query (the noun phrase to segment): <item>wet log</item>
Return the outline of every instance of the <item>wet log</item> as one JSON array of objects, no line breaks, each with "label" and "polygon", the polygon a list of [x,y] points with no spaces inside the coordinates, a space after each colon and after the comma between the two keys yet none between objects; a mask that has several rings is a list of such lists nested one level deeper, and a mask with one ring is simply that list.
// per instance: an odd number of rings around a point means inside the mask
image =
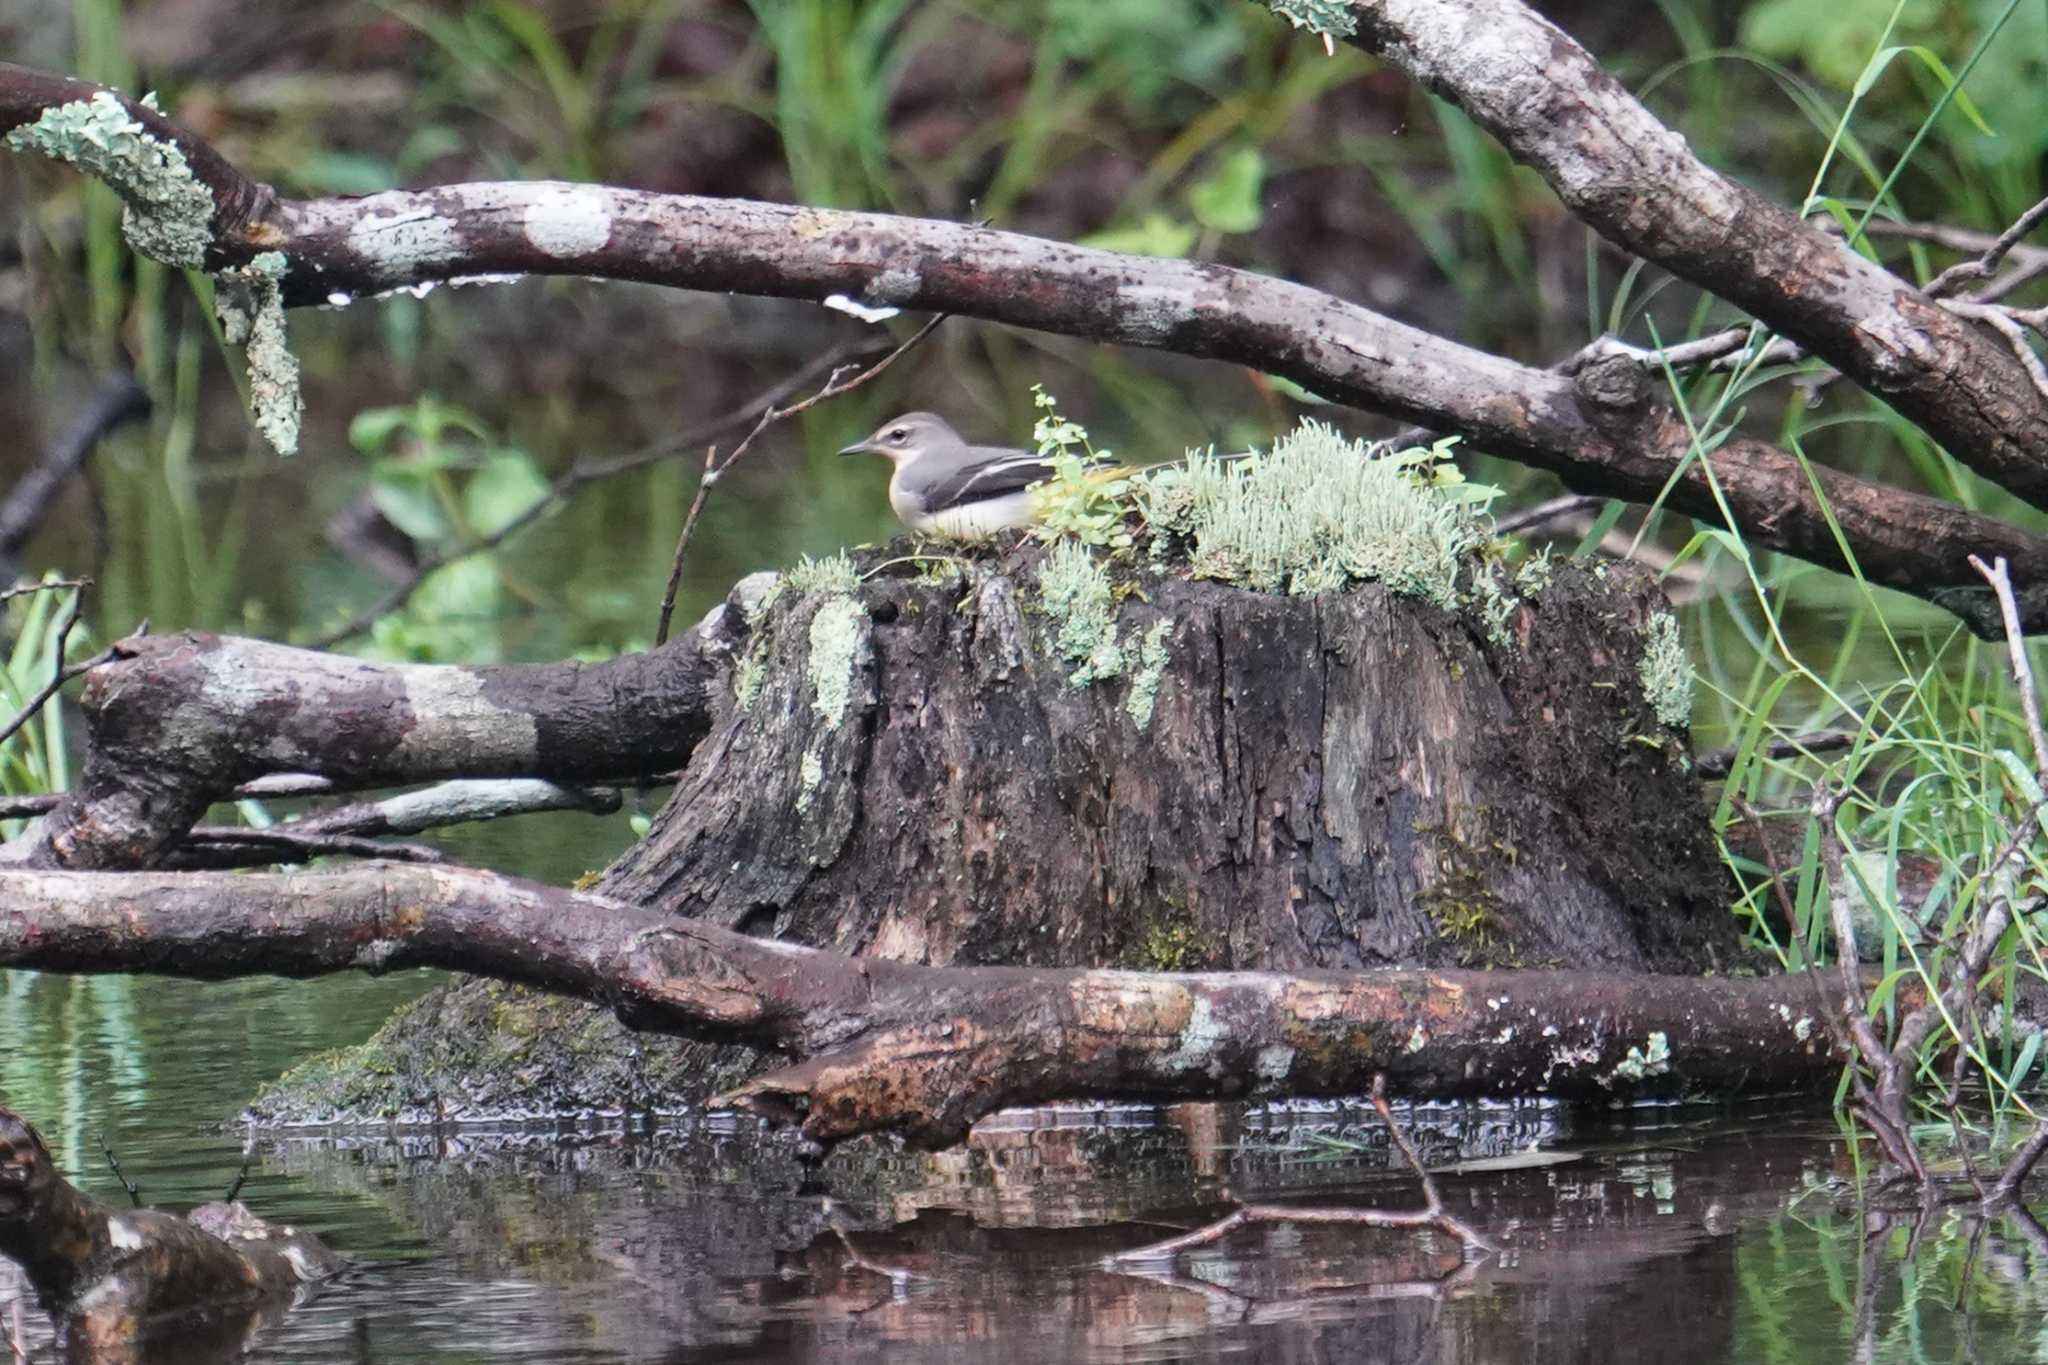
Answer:
[{"label": "wet log", "polygon": [[216,1201],[181,1216],[155,1209],[116,1210],[71,1185],[56,1168],[50,1153],[32,1126],[17,1114],[0,1107],[0,1254],[20,1264],[43,1307],[58,1324],[67,1359],[121,1360],[138,1341],[203,1325],[208,1335],[238,1339],[260,1304],[290,1299],[301,1287],[338,1274],[344,1262],[310,1233],[266,1222],[239,1203]]},{"label": "wet log", "polygon": [[1405,1098],[1533,1094],[1602,1101],[1644,1096],[1780,1093],[1834,1084],[1840,1066],[1826,1021],[1839,983],[1806,977],[1661,976],[1636,972],[1427,970],[1149,973],[1106,970],[928,966],[825,952],[681,919],[653,917],[619,901],[464,868],[371,862],[323,874],[85,873],[0,869],[0,965],[63,971],[143,971],[205,977],[447,967],[604,1004],[629,1028],[767,1049],[794,1063],[749,1082],[720,1101],[795,1122],[820,1143],[887,1130],[931,1148],[953,1144],[977,1118],[1005,1107],[1062,1099],[1162,1100],[1363,1093],[1380,1073]]}]

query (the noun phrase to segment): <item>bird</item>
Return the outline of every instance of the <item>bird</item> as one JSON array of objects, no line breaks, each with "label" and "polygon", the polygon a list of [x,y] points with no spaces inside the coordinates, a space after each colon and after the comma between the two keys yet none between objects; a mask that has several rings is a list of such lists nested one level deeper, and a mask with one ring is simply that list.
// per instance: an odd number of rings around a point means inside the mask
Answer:
[{"label": "bird", "polygon": [[[911,412],[886,421],[868,437],[840,450],[838,455],[880,454],[891,461],[893,468],[888,488],[890,504],[901,522],[913,531],[966,539],[984,538],[1003,530],[1036,524],[1041,510],[1032,486],[1054,477],[1052,458],[1016,448],[971,445],[946,420],[931,412]],[[1097,460],[1085,466],[1091,470],[1120,470],[1115,461]]]}]

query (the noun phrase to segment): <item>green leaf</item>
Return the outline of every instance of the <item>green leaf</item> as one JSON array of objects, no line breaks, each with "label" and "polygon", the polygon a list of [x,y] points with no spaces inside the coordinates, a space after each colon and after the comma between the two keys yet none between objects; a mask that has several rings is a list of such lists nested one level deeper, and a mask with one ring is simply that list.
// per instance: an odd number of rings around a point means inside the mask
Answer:
[{"label": "green leaf", "polygon": [[408,425],[413,413],[411,407],[385,407],[359,411],[351,420],[348,434],[350,443],[363,454],[375,454],[381,451],[397,431]]},{"label": "green leaf", "polygon": [[465,482],[462,493],[464,516],[472,532],[480,537],[493,534],[546,495],[548,486],[529,455],[519,450],[502,450],[495,453]]},{"label": "green leaf", "polygon": [[1264,175],[1263,157],[1255,147],[1241,147],[1229,153],[1209,176],[1191,187],[1187,196],[1189,207],[1201,224],[1219,232],[1244,233],[1254,231],[1264,219],[1260,198]]},{"label": "green leaf", "polygon": [[442,508],[423,472],[399,462],[381,462],[373,477],[370,496],[378,511],[393,525],[416,540],[438,542],[448,537],[450,529]]},{"label": "green leaf", "polygon": [[1985,136],[1996,137],[1995,131],[1986,123],[1965,91],[1957,87],[1955,79],[1946,64],[1930,49],[1922,45],[1895,45],[1883,49],[1875,54],[1856,83],[1853,94],[1865,95],[1894,58],[1902,53],[1913,55],[1940,81],[1944,88],[1953,91],[1954,104]]},{"label": "green leaf", "polygon": [[1199,235],[1198,227],[1171,219],[1162,214],[1152,212],[1136,224],[1106,230],[1079,239],[1081,245],[1133,254],[1163,257],[1185,257],[1193,247]]}]

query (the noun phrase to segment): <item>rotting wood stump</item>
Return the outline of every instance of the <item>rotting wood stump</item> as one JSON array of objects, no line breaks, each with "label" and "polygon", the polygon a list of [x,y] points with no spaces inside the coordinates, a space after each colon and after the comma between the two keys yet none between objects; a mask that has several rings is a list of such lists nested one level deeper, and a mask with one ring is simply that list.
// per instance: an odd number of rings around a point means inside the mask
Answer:
[{"label": "rotting wood stump", "polygon": [[1661,596],[1645,574],[1560,564],[1535,598],[1512,603],[1496,644],[1479,621],[1370,584],[1322,596],[1282,597],[1187,579],[1143,563],[1121,584],[1111,666],[1049,610],[1039,581],[1048,553],[1029,542],[946,582],[878,575],[851,592],[782,590],[761,608],[733,696],[649,834],[606,875],[606,890],[648,907],[847,952],[934,963],[1293,969],[1398,965],[1549,966],[1693,970],[1718,964],[1734,939],[1683,736],[1660,722],[1638,679]]},{"label": "rotting wood stump", "polygon": [[[1659,719],[1655,681],[1672,645],[1663,600],[1650,574],[1628,566],[1562,562],[1518,575],[1477,563],[1458,611],[1372,583],[1314,596],[1281,596],[1200,580],[1136,554],[1111,567],[1109,598],[1092,614],[1046,586],[1060,547],[1023,540],[933,565],[894,547],[741,585],[727,605],[750,623],[715,721],[650,833],[599,879],[599,889],[652,910],[850,952],[928,963],[1271,969],[1440,965],[1715,971],[1739,964],[1741,951],[1682,731]],[[493,983],[470,983],[434,993],[395,1018],[365,1049],[309,1063],[254,1106],[255,1118],[445,1121],[501,1113],[676,1105],[731,1084],[754,1064],[750,1054],[631,1034],[599,1010]]]}]

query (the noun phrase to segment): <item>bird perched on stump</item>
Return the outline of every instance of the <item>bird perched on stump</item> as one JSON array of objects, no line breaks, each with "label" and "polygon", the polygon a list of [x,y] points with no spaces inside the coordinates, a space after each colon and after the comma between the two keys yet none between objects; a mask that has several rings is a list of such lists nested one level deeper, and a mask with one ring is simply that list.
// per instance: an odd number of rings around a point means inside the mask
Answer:
[{"label": "bird perched on stump", "polygon": [[[1006,529],[1034,525],[1042,512],[1032,486],[1054,477],[1051,458],[1014,448],[971,445],[941,417],[927,412],[914,412],[891,419],[865,439],[842,449],[839,455],[880,454],[892,462],[888,499],[901,522],[912,530],[968,539],[985,537]],[[1088,468],[1108,473],[1125,472],[1113,461],[1099,461]]]}]

